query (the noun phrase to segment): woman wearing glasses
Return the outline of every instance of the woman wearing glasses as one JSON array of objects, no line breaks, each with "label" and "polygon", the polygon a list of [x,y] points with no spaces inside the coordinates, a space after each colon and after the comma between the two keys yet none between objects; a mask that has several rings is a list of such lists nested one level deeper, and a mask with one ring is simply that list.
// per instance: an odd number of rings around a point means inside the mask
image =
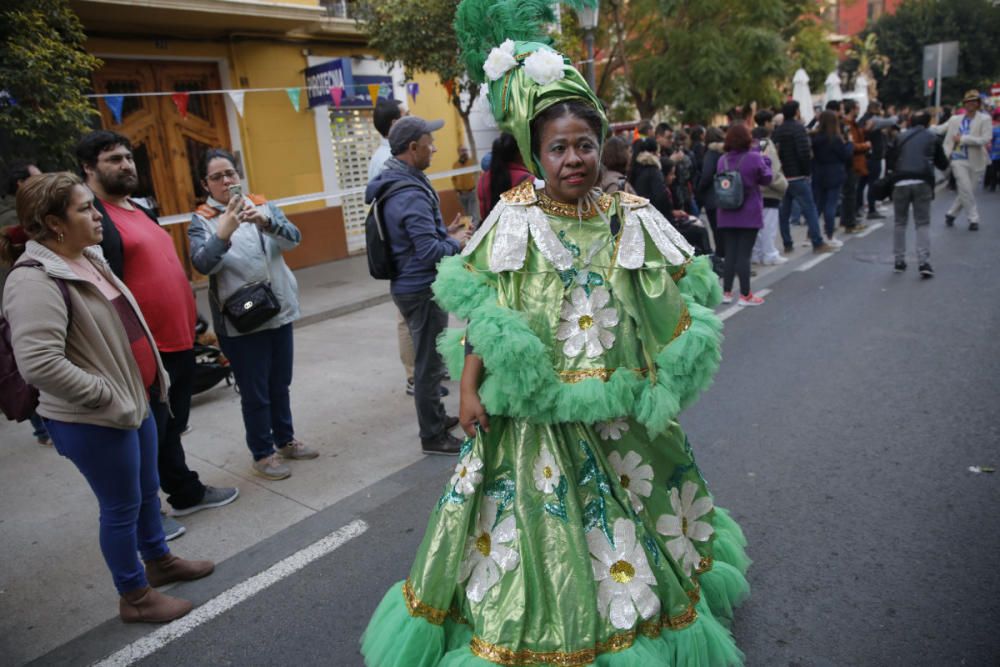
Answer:
[{"label": "woman wearing glasses", "polygon": [[[213,149],[206,152],[200,163],[202,183],[209,193],[207,201],[195,210],[188,230],[193,265],[210,279],[210,306],[214,326],[223,351],[230,361],[240,393],[247,444],[254,458],[253,472],[266,479],[279,480],[292,475],[285,460],[317,458],[318,453],[302,444],[294,436],[289,389],[292,378],[293,348],[292,322],[300,315],[296,279],[282,258],[282,253],[297,247],[302,234],[275,205],[256,195],[243,194],[233,155],[221,149]],[[232,312],[226,305],[236,293],[252,283],[266,283],[278,305],[278,312],[250,330],[238,328]]]}]

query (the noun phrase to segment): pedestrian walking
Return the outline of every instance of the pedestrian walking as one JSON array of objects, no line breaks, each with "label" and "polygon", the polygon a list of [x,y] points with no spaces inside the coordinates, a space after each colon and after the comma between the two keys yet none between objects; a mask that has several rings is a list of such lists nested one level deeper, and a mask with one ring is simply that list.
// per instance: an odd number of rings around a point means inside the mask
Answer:
[{"label": "pedestrian walking", "polygon": [[827,243],[836,248],[841,247],[842,242],[835,238],[837,209],[842,197],[853,157],[853,144],[845,140],[841,132],[839,120],[834,112],[826,110],[820,114],[817,131],[811,138],[813,162],[812,189],[817,206],[824,219],[824,230]]},{"label": "pedestrian walking", "polygon": [[[691,667],[739,663],[741,655],[719,619],[730,620],[733,605],[749,591],[742,573],[748,564],[736,524],[713,503],[674,415],[705,386],[717,363],[720,324],[709,308],[720,296],[708,259],[692,258],[693,250],[646,200],[621,192],[609,195],[595,189],[607,124],[601,104],[571,62],[542,44],[549,15],[545,4],[519,5],[517,13],[486,12],[491,0],[463,0],[455,22],[460,44],[496,46],[491,55],[467,52],[470,75],[490,86],[488,98],[500,126],[513,134],[544,188],[529,181],[506,193],[461,256],[444,258],[433,290],[441,305],[466,321],[464,357],[460,340],[450,336],[445,348],[463,365],[460,419],[467,435],[455,473],[435,506],[408,578],[388,590],[361,639],[367,666],[553,665],[682,663]],[[514,30],[533,41],[502,41],[502,35]]]},{"label": "pedestrian walking", "polygon": [[934,272],[930,262],[930,209],[934,194],[935,181],[934,168],[944,171],[948,166],[947,158],[937,136],[927,128],[932,117],[927,110],[913,115],[910,128],[900,135],[896,147],[892,153],[892,171],[894,186],[892,197],[894,209],[894,272],[899,273],[906,271],[906,234],[909,212],[912,207],[916,239],[918,269],[922,278],[933,278]]},{"label": "pedestrian walking", "polygon": [[786,253],[794,250],[789,223],[793,202],[797,202],[806,221],[809,238],[812,244],[814,253],[833,252],[836,248],[824,242],[819,226],[818,215],[811,188],[811,161],[810,142],[802,121],[798,102],[792,100],[785,103],[782,108],[783,123],[775,129],[772,138],[776,145],[788,186],[779,210],[779,229]]},{"label": "pedestrian walking", "polygon": [[440,384],[446,370],[436,347],[438,337],[447,325],[447,315],[434,300],[430,287],[436,276],[436,264],[444,257],[456,254],[461,250],[468,235],[458,216],[446,230],[442,219],[438,195],[424,173],[436,151],[432,133],[444,126],[442,121],[429,122],[414,115],[398,120],[389,132],[389,139],[392,155],[379,175],[367,185],[365,201],[370,205],[377,199],[391,245],[391,258],[398,275],[390,282],[390,292],[394,302],[406,321],[413,340],[415,353],[414,380],[414,398],[423,453],[453,455],[458,453],[460,441],[449,433],[458,423],[458,419],[447,415],[441,401]]},{"label": "pedestrian walking", "polygon": [[984,183],[984,189],[988,189],[991,192],[996,192],[999,184],[1000,186],[1000,109],[995,109],[992,114],[992,140],[990,146],[990,164],[987,168]]},{"label": "pedestrian walking", "polygon": [[718,160],[724,152],[724,133],[719,127],[709,127],[706,131],[707,148],[705,152],[700,178],[696,191],[696,195],[706,214],[712,234],[713,245],[715,252],[713,260],[716,271],[721,275],[725,249],[717,225],[717,200],[714,190],[714,180]]},{"label": "pedestrian walking", "polygon": [[729,172],[738,174],[742,185],[742,204],[736,208],[719,208],[717,213],[719,230],[726,248],[723,276],[723,303],[732,303],[734,299],[732,290],[735,277],[739,276],[740,294],[737,304],[741,306],[758,306],[764,303],[763,299],[751,293],[751,256],[756,238],[763,225],[763,199],[760,188],[771,183],[773,176],[769,158],[752,149],[752,137],[749,129],[741,122],[730,126],[726,134],[724,147],[725,153],[719,160],[716,169],[717,175]]},{"label": "pedestrian walking", "polygon": [[[479,226],[480,220],[476,188],[478,180],[476,174],[471,173],[452,176],[452,184],[460,203],[464,216],[470,218],[470,227],[473,229]],[[458,159],[451,167],[456,170],[465,168],[473,164],[470,159],[469,149],[464,146],[460,146]]]},{"label": "pedestrian walking", "polygon": [[944,151],[949,155],[952,173],[956,181],[957,197],[945,217],[946,226],[952,227],[958,215],[964,208],[969,224],[969,231],[978,231],[980,219],[975,197],[975,187],[980,182],[989,160],[988,148],[992,138],[992,129],[990,116],[980,111],[982,102],[978,90],[968,90],[963,98],[964,114],[955,114],[948,119],[944,141]]},{"label": "pedestrian walking", "polygon": [[779,231],[779,210],[781,201],[787,189],[787,181],[784,176],[777,150],[770,137],[774,127],[773,119],[774,115],[770,110],[762,109],[756,113],[754,119],[757,126],[751,133],[756,143],[756,149],[770,161],[773,177],[770,183],[762,188],[761,192],[763,199],[763,225],[754,244],[751,258],[753,262],[769,265],[779,265],[789,261],[780,254],[775,244]]},{"label": "pedestrian walking", "polygon": [[39,390],[38,410],[58,452],[77,466],[97,498],[100,509],[99,544],[119,596],[119,614],[124,622],[165,622],[184,616],[193,606],[187,601],[159,593],[154,587],[208,576],[214,569],[213,562],[184,560],[170,553],[160,519],[159,484],[157,469],[157,430],[149,401],[167,398],[169,380],[156,349],[154,338],[136,299],[104,259],[98,247],[103,237],[101,215],[94,206],[94,196],[76,175],[64,172],[33,176],[19,189],[16,200],[19,219],[30,238],[4,289],[3,308],[11,328],[11,341],[22,378]]},{"label": "pedestrian walking", "polygon": [[[211,149],[204,154],[199,166],[199,174],[209,195],[205,203],[195,210],[188,231],[193,266],[209,277],[210,305],[214,328],[223,352],[229,360],[239,389],[247,445],[253,457],[252,471],[268,480],[281,480],[293,474],[285,461],[315,459],[320,453],[296,439],[290,400],[294,346],[292,324],[300,315],[297,283],[282,254],[293,249],[301,242],[301,233],[279,208],[262,197],[243,192],[234,156],[222,149]],[[274,305],[272,317],[249,327],[242,326],[235,315],[246,302],[260,302],[260,283],[265,284],[270,295],[265,301]]]},{"label": "pedestrian walking", "polygon": [[[128,286],[138,303],[151,330],[164,366],[170,378],[170,392],[165,401],[152,400],[158,435],[158,470],[160,483],[175,517],[232,503],[239,495],[236,487],[219,488],[205,485],[187,463],[182,443],[182,433],[188,423],[196,367],[194,348],[197,313],[192,289],[175,250],[172,238],[159,224],[152,213],[131,199],[139,183],[130,141],[120,134],[100,129],[86,135],[76,144],[76,156],[87,185],[95,195],[94,206],[102,216],[101,249],[113,273]],[[168,539],[180,536],[186,529],[168,516],[163,518]]]},{"label": "pedestrian walking", "polygon": [[841,204],[841,224],[844,228],[845,233],[852,234],[864,229],[867,225],[862,222],[857,222],[860,209],[858,190],[862,179],[868,176],[868,160],[867,156],[871,148],[871,144],[865,138],[864,132],[856,121],[859,110],[856,100],[848,99],[842,102],[843,113],[841,117],[845,130],[845,140],[851,144],[853,153],[852,158],[846,169],[846,178],[842,189]]}]

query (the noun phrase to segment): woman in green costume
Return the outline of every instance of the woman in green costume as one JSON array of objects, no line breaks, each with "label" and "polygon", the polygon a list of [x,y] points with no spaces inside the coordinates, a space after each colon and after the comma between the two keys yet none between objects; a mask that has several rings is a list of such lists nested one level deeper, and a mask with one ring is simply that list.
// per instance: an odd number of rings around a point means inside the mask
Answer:
[{"label": "woman in green costume", "polygon": [[741,665],[743,657],[727,628],[734,608],[750,591],[744,575],[749,562],[740,528],[710,496],[676,416],[710,381],[720,361],[721,324],[709,308],[720,301],[720,288],[711,268],[646,200],[623,192],[608,196],[595,189],[607,124],[601,106],[576,70],[540,38],[539,26],[553,18],[547,2],[463,0],[456,23],[471,76],[486,77],[497,123],[516,137],[525,162],[546,184],[538,190],[529,181],[506,193],[460,256],[443,260],[434,289],[439,304],[469,324],[442,337],[439,346],[462,385],[460,417],[468,435],[453,476],[436,505],[408,578],[388,591],[362,637],[362,652],[369,667],[486,667],[490,665],[709,666]]}]

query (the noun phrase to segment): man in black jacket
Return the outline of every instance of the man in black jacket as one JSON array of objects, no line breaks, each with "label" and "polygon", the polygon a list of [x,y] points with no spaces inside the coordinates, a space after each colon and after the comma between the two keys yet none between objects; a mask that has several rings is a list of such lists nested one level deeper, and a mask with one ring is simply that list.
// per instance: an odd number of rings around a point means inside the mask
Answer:
[{"label": "man in black jacket", "polygon": [[900,273],[906,270],[906,233],[909,209],[912,204],[916,235],[919,272],[922,278],[932,278],[934,272],[929,262],[930,250],[929,229],[931,204],[934,193],[934,166],[943,171],[948,168],[948,160],[935,134],[929,130],[930,112],[923,111],[912,116],[912,128],[901,134],[891,157],[895,164],[889,165],[893,170],[894,189],[892,194],[895,221],[894,238],[895,272]]},{"label": "man in black jacket", "polygon": [[784,174],[788,182],[788,187],[779,210],[779,225],[785,252],[791,252],[794,248],[790,230],[790,214],[793,201],[797,201],[807,222],[809,237],[812,243],[814,253],[826,253],[836,250],[831,244],[824,242],[820,229],[817,209],[812,195],[811,178],[811,150],[809,138],[801,121],[799,102],[792,100],[782,106],[783,123],[774,130],[772,139],[777,149]]}]

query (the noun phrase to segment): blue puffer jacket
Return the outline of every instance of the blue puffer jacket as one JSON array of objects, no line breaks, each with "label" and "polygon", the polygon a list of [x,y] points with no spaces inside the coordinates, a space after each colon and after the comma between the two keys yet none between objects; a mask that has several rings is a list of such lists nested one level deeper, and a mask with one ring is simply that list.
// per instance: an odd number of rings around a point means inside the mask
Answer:
[{"label": "blue puffer jacket", "polygon": [[392,294],[410,294],[429,289],[436,277],[436,265],[444,257],[457,254],[460,249],[459,243],[449,236],[442,219],[439,197],[423,172],[391,157],[385,164],[385,168],[367,185],[364,201],[369,205],[390,187],[401,182],[409,186],[392,193],[382,204],[381,212],[391,244],[392,254],[398,274],[389,285]]},{"label": "blue puffer jacket", "polygon": [[843,186],[847,177],[847,170],[850,166],[853,155],[853,144],[845,141],[838,136],[831,138],[823,132],[812,136],[813,163],[812,168],[812,179],[814,188],[830,189]]}]

